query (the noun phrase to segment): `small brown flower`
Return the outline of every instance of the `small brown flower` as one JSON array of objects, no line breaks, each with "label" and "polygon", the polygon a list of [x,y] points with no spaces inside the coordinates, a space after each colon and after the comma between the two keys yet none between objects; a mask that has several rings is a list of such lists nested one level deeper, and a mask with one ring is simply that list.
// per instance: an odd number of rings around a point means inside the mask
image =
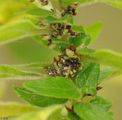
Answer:
[{"label": "small brown flower", "polygon": [[65,8],[61,15],[64,16],[67,14],[70,14],[75,16],[77,13],[76,14],[76,9],[78,5],[77,3],[72,5],[67,6],[66,10]]}]

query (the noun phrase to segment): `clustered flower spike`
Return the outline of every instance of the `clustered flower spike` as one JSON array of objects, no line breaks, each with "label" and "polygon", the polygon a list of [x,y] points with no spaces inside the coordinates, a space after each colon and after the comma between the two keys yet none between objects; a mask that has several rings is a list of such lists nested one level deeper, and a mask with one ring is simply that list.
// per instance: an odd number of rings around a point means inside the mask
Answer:
[{"label": "clustered flower spike", "polygon": [[76,50],[74,46],[72,44],[69,48],[65,49],[65,50],[64,54],[60,55],[56,58],[55,57],[52,65],[53,66],[48,67],[48,75],[50,76],[54,76],[52,77],[56,76],[59,76],[68,77],[72,79],[75,77],[79,70],[81,66],[80,57],[76,54]]}]

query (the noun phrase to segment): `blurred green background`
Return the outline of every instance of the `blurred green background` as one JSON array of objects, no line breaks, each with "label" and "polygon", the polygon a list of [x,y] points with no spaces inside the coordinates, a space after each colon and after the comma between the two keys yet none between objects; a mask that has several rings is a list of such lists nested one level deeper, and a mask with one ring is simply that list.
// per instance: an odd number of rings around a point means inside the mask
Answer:
[{"label": "blurred green background", "polygon": [[[89,6],[80,8],[78,14],[75,18],[78,24],[81,24],[85,26],[97,22],[95,21],[99,21],[103,22],[103,30],[98,39],[91,47],[97,48],[97,49],[101,48],[105,48],[114,50],[118,52],[122,53],[122,10],[117,9],[103,4],[97,4]],[[18,64],[31,62],[38,61],[48,61],[51,56],[55,54],[55,52],[48,50],[44,47],[41,46],[34,41],[30,38],[26,40],[21,40],[14,43],[12,43],[8,45],[0,46],[0,64]],[[115,120],[121,120],[122,118],[121,112],[122,110],[122,93],[121,95],[122,89],[122,75],[107,81],[106,81],[102,84],[103,88],[99,93],[100,94],[111,101],[112,101],[113,105],[112,109],[115,114]],[[13,91],[13,84],[18,84],[21,82],[15,81],[10,81],[4,82],[0,81],[0,85],[3,90],[5,89],[5,93],[4,93],[0,99],[2,101],[12,101],[19,100]],[[2,16],[2,12],[5,11],[6,13],[4,19],[1,19],[2,23],[4,21],[8,22],[7,21],[6,19],[10,19],[11,16],[7,17],[7,11],[9,15],[11,13],[5,9],[9,9],[4,7],[4,9],[0,10],[0,16]],[[40,54],[40,51],[44,51],[44,54]],[[10,5],[7,1],[6,4]],[[4,86],[5,83],[6,87],[6,89]],[[15,14],[17,13],[14,13],[15,17],[16,16]],[[0,90],[0,94],[2,94],[1,92]],[[2,3],[1,0],[0,3]],[[16,1],[18,0],[13,0]]]}]

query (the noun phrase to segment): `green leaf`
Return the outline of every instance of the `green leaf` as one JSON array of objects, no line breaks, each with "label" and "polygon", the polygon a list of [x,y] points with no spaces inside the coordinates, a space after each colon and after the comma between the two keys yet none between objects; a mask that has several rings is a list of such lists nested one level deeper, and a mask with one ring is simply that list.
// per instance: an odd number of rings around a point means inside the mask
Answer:
[{"label": "green leaf", "polygon": [[102,0],[104,1],[100,1],[106,3],[107,4],[117,8],[122,9],[122,0]]},{"label": "green leaf", "polygon": [[92,55],[91,53],[91,57],[95,60],[99,61],[99,62],[104,64],[107,65],[112,66],[120,70],[121,72],[122,70],[122,54],[109,50],[103,49],[95,51]]},{"label": "green leaf", "polygon": [[79,103],[74,106],[74,110],[79,117],[84,120],[113,120],[113,119],[110,114],[110,113],[107,112],[102,108],[98,105],[97,104],[87,103]]},{"label": "green leaf", "polygon": [[29,37],[28,39],[24,40],[9,44],[7,47],[10,52],[14,57],[15,58],[19,61],[25,63],[32,63],[39,62],[51,64],[52,62],[52,58],[58,54],[57,52],[51,49],[49,49],[49,47],[43,45],[43,46],[39,44],[39,41],[42,41],[42,39],[37,39],[39,40],[38,42],[36,38],[36,41],[32,40],[31,41]]},{"label": "green leaf", "polygon": [[106,100],[99,96],[96,96],[96,98],[90,102],[93,104],[99,105],[100,107],[107,111],[109,111],[109,110],[112,106],[112,104]]},{"label": "green leaf", "polygon": [[71,42],[72,42],[77,46],[82,44],[86,45],[91,44],[95,41],[100,34],[102,30],[102,23],[98,22],[94,24],[85,28],[85,34],[82,27],[73,26],[73,30],[75,30],[77,32],[83,32],[80,34],[81,35],[75,38],[71,38]]},{"label": "green leaf", "polygon": [[72,4],[72,3],[76,1],[74,0],[58,0],[62,3],[60,4],[66,5],[64,4],[68,5]]},{"label": "green leaf", "polygon": [[63,109],[60,108],[56,110],[49,116],[47,120],[82,120],[78,117],[80,116],[78,116],[73,112],[70,111],[69,113],[66,109],[67,108],[61,108]]},{"label": "green leaf", "polygon": [[[36,112],[31,112],[17,116],[17,117],[10,118],[10,120],[41,120],[39,119],[47,120],[42,118],[45,116],[43,112],[42,111],[38,111]],[[43,113],[43,114],[42,115],[42,113]]]},{"label": "green leaf", "polygon": [[47,120],[68,120],[68,118],[67,117],[62,115],[61,112],[62,114],[62,109],[60,108],[58,109],[53,112],[52,113],[48,118]]},{"label": "green leaf", "polygon": [[81,32],[79,33],[83,32],[84,33],[85,32],[83,27],[81,26],[76,25],[72,25],[72,30],[76,32]]},{"label": "green leaf", "polygon": [[84,33],[79,33],[81,34],[76,37],[72,37],[70,38],[70,42],[74,44],[76,46],[80,46],[81,44],[86,45],[88,45],[91,39],[89,35],[87,35]]},{"label": "green leaf", "polygon": [[10,119],[13,120],[48,120],[48,117],[55,111],[60,108],[61,110],[61,106],[50,106],[52,107],[48,107],[44,109],[39,110],[39,111],[27,113],[20,116],[18,116]]},{"label": "green leaf", "polygon": [[99,83],[113,75],[114,72],[115,74],[115,70],[110,67],[106,67],[104,68],[103,68],[100,70]]},{"label": "green leaf", "polygon": [[27,79],[25,80],[30,79],[36,79],[41,78],[41,76],[42,74],[34,72],[26,71],[19,68],[19,65],[18,67],[16,66],[4,65],[0,65],[0,80],[13,80],[18,79],[23,80]]},{"label": "green leaf", "polygon": [[53,15],[51,11],[40,8],[34,5],[29,7],[28,7],[25,12],[31,14],[31,15],[35,15],[44,17],[51,16]]},{"label": "green leaf", "polygon": [[34,107],[27,105],[16,103],[0,103],[0,116],[5,117],[10,117],[19,115],[29,112],[36,111],[39,110],[35,107]]},{"label": "green leaf", "polygon": [[44,80],[30,81],[25,83],[24,86],[26,88],[29,90],[30,90],[36,93],[37,94],[44,96],[59,98],[65,99],[69,98],[70,99],[78,99],[80,98],[80,94],[79,91],[72,81],[68,79],[61,77],[50,77]]},{"label": "green leaf", "polygon": [[24,88],[15,88],[16,91],[19,96],[26,101],[33,105],[35,105],[41,107],[46,107],[51,105],[62,104],[66,102],[68,100],[64,99],[61,99],[49,97],[42,96],[35,93]]},{"label": "green leaf", "polygon": [[40,33],[40,32],[39,28],[34,25],[31,21],[27,20],[23,20],[16,22],[7,24],[0,27],[0,44],[3,44],[15,41],[21,39],[37,35],[41,34]]},{"label": "green leaf", "polygon": [[81,120],[79,116],[78,116],[73,112],[70,111],[69,113],[66,109],[67,108],[61,108],[63,109],[60,108],[56,110],[48,117],[48,119],[46,120]]},{"label": "green leaf", "polygon": [[[65,16],[61,18],[60,19],[55,17],[51,16],[46,17],[47,22],[50,23],[61,23],[72,24],[72,17],[68,15]],[[75,30],[77,29],[75,28],[74,28]]]},{"label": "green leaf", "polygon": [[80,49],[78,50],[79,54],[80,52],[82,56],[82,54],[86,55],[90,55],[95,52],[95,50],[90,48],[84,47],[86,48]]},{"label": "green leaf", "polygon": [[90,44],[92,44],[96,39],[97,41],[97,39],[100,34],[102,30],[102,23],[98,22],[90,26],[86,27],[85,32],[86,30],[86,33],[90,35],[91,39],[89,43]]},{"label": "green leaf", "polygon": [[100,66],[98,64],[94,63],[86,63],[80,71],[76,77],[76,83],[77,85],[81,90],[84,94],[96,94],[96,89],[98,82],[99,75],[100,71]]},{"label": "green leaf", "polygon": [[68,115],[69,120],[81,120],[79,116],[76,116],[78,115],[73,112],[69,112]]},{"label": "green leaf", "polygon": [[3,24],[8,22],[14,19],[16,18],[14,17],[21,17],[21,15],[19,16],[15,15],[15,11],[16,13],[20,13],[20,12],[23,8],[24,10],[26,6],[27,8],[27,4],[24,2],[20,2],[20,0],[19,1],[13,0],[8,0],[4,1],[0,1],[0,24]]}]

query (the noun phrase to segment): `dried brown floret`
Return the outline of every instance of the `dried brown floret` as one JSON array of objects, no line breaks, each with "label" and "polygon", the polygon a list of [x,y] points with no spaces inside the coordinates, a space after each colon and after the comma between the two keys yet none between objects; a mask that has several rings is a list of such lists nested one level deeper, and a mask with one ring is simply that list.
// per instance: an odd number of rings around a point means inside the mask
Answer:
[{"label": "dried brown floret", "polygon": [[[54,38],[62,37],[63,35],[67,35],[67,38],[71,37],[75,37],[79,35],[79,33],[78,32],[74,32],[72,29],[72,26],[70,25],[68,25],[64,23],[52,23],[48,26],[50,27],[50,32],[51,30],[50,35],[50,39],[52,40]],[[48,45],[50,45],[50,40],[49,43]]]},{"label": "dried brown floret", "polygon": [[78,5],[77,3],[72,5],[67,6],[66,10],[65,8],[61,15],[64,16],[67,14],[70,14],[75,16],[77,13],[76,14],[76,9]]},{"label": "dried brown floret", "polygon": [[[64,55],[60,55],[56,58],[54,58],[53,64],[51,69],[49,66],[48,74],[51,76],[62,76],[66,77],[65,76],[70,78],[74,78],[78,72],[81,66],[80,59],[78,56],[72,57],[70,57],[65,54]],[[74,53],[74,48],[72,48],[73,49],[72,53],[73,51]],[[69,46],[71,47],[73,47],[74,46]]]}]

